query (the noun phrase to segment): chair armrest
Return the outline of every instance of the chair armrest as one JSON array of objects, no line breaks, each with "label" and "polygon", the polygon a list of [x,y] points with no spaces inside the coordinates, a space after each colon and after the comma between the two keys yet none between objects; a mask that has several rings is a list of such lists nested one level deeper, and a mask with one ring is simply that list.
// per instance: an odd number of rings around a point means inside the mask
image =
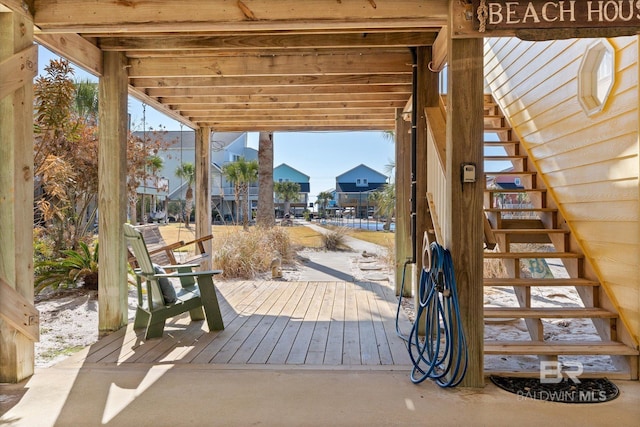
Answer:
[{"label": "chair armrest", "polygon": [[157,253],[175,250],[176,249],[181,247],[185,245],[183,241],[180,241],[175,243],[158,248],[148,251],[149,255],[153,255]]},{"label": "chair armrest", "polygon": [[185,243],[183,243],[183,246],[188,246],[194,244],[198,247],[198,249],[201,254],[205,253],[203,242],[213,239],[213,235],[207,235]]},{"label": "chair armrest", "polygon": [[223,273],[223,270],[211,270],[209,271],[199,271],[180,273],[170,273],[160,274],[146,275],[146,276],[159,278],[162,277],[172,278],[189,277],[194,277],[206,275],[207,276],[221,274]]},{"label": "chair armrest", "polygon": [[175,264],[165,265],[159,266],[164,269],[166,270],[169,269],[177,270],[176,269],[196,268],[200,266],[200,264],[198,263],[191,263],[187,264]]}]

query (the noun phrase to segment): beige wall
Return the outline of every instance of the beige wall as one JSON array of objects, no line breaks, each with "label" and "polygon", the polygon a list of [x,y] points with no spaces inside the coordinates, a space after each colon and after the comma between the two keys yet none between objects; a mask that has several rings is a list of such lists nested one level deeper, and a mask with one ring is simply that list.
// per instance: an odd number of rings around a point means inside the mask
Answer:
[{"label": "beige wall", "polygon": [[503,109],[530,156],[582,249],[591,262],[607,293],[620,312],[625,323],[637,341],[640,337],[640,282],[639,273],[640,251],[638,105],[638,37],[609,39],[615,50],[615,83],[603,111],[589,117],[583,110],[578,99],[578,74],[583,55],[594,39],[529,42],[509,38],[485,39],[485,70],[487,86]]}]

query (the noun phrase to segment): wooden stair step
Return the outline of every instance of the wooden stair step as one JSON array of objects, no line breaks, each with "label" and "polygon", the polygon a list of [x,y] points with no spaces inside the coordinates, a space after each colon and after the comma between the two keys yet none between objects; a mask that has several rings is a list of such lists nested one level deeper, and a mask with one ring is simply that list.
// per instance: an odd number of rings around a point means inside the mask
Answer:
[{"label": "wooden stair step", "polygon": [[485,278],[483,282],[484,286],[524,286],[528,287],[537,286],[549,286],[553,287],[558,286],[589,286],[593,287],[601,285],[598,282],[580,278],[540,279],[528,278]]},{"label": "wooden stair step", "polygon": [[533,228],[522,229],[518,229],[514,228],[515,229],[493,229],[493,233],[504,234],[528,234],[532,235],[541,234],[569,234],[570,231],[562,229]]},{"label": "wooden stair step", "polygon": [[501,208],[497,208],[485,208],[484,211],[487,212],[493,212],[497,213],[502,212],[552,212],[557,212],[557,208]]},{"label": "wooden stair step", "polygon": [[518,160],[522,160],[528,158],[528,156],[526,155],[492,155],[488,156],[484,156],[484,160],[491,161],[501,161]]},{"label": "wooden stair step", "polygon": [[521,143],[520,142],[519,140],[502,140],[500,141],[484,141],[483,143],[487,146],[507,146],[517,144]]},{"label": "wooden stair step", "polygon": [[511,131],[512,129],[511,127],[499,126],[485,126],[484,129],[485,132],[496,132]]},{"label": "wooden stair step", "polygon": [[502,194],[525,193],[546,193],[547,190],[543,188],[535,188],[531,189],[525,188],[515,188],[503,189],[485,188],[485,193],[491,193],[489,194],[498,193]]},{"label": "wooden stair step", "polygon": [[617,314],[600,308],[586,307],[571,308],[563,307],[562,308],[552,307],[484,307],[484,317],[489,319],[502,318],[618,318]]},{"label": "wooden stair step", "polygon": [[520,176],[531,175],[535,175],[538,173],[535,171],[486,171],[484,172],[485,176]]},{"label": "wooden stair step", "polygon": [[564,259],[573,258],[579,259],[584,257],[580,254],[569,252],[484,252],[484,258],[497,259],[547,259],[560,258]]},{"label": "wooden stair step", "polygon": [[484,341],[484,354],[491,354],[532,355],[605,355],[634,356],[639,354],[638,351],[619,342],[609,341],[573,341],[569,342],[561,341],[546,341],[542,342],[526,341]]}]

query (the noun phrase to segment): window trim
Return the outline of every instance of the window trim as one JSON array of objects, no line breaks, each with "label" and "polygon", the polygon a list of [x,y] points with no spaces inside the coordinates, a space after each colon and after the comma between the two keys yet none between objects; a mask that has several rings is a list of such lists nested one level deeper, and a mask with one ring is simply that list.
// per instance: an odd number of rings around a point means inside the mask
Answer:
[{"label": "window trim", "polygon": [[[580,66],[578,76],[578,99],[587,116],[597,114],[603,110],[610,96],[615,80],[615,50],[609,41],[605,39],[599,39],[588,46]],[[610,61],[609,65],[611,73],[607,86],[603,92],[602,99],[599,99],[598,93],[598,71],[604,60]]]}]

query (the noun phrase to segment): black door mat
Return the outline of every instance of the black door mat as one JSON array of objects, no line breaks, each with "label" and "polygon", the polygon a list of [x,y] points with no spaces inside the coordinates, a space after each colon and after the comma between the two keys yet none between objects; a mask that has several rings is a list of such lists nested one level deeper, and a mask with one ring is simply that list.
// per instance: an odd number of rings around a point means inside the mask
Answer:
[{"label": "black door mat", "polygon": [[615,399],[619,394],[619,388],[606,378],[590,379],[579,378],[579,383],[574,383],[572,379],[564,378],[561,382],[555,383],[541,383],[539,378],[504,377],[500,376],[490,376],[491,381],[497,386],[505,390],[516,394],[522,399],[531,399],[567,403],[601,403]]}]

